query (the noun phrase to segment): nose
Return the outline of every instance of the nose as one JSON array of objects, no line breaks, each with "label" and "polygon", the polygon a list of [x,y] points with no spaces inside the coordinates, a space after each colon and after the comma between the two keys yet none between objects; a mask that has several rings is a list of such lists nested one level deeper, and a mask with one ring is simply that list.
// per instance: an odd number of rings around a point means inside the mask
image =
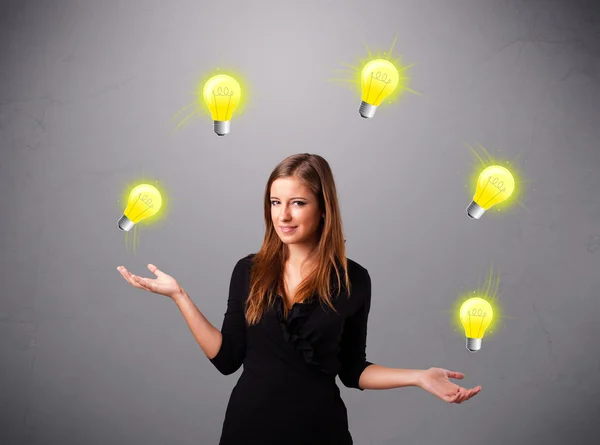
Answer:
[{"label": "nose", "polygon": [[280,212],[279,215],[279,221],[282,222],[288,221],[290,218],[290,213],[291,213],[288,207],[284,206],[281,206]]}]

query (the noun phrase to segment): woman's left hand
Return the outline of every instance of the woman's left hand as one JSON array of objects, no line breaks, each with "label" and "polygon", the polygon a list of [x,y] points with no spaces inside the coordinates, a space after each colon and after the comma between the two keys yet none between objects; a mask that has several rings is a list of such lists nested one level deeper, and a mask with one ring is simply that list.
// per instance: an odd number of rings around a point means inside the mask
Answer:
[{"label": "woman's left hand", "polygon": [[449,378],[458,379],[464,379],[464,374],[457,372],[451,371],[441,368],[430,368],[422,372],[419,381],[419,386],[432,394],[449,403],[461,403],[469,399],[481,391],[481,385],[470,389],[463,388],[450,381]]}]

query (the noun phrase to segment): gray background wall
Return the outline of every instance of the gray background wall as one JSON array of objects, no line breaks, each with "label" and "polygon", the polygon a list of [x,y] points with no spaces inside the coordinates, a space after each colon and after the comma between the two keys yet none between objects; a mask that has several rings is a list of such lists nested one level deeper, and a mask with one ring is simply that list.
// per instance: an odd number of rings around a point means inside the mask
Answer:
[{"label": "gray background wall", "polygon": [[[184,1],[3,1],[0,7],[0,294],[0,442],[4,444],[217,444],[228,398],[240,372],[226,378],[216,371],[196,344],[176,306],[168,299],[131,288],[115,269],[120,264],[145,277],[149,261],[177,278],[212,324],[221,327],[232,268],[239,258],[259,249],[263,234],[262,193],[269,173],[280,160],[296,152],[319,153],[331,163],[339,190],[349,256],[370,270],[374,286],[366,357],[379,365],[403,368],[443,367],[466,372],[465,387],[482,385],[481,394],[461,405],[449,405],[417,388],[360,392],[342,387],[355,444],[593,444],[600,432],[600,357],[598,353],[600,293],[599,13],[592,1],[257,1],[252,2]],[[410,64],[411,87],[423,95],[405,94],[396,105],[381,108],[371,121],[358,116],[359,97],[347,87],[326,80],[344,75],[334,71],[367,56],[365,42],[372,51],[387,51],[397,34],[394,52]],[[174,134],[171,117],[187,103],[198,78],[222,65],[244,74],[250,97],[245,112],[233,118],[231,135],[216,137],[209,118],[198,119]],[[519,157],[524,205],[469,221],[464,211],[472,195],[472,156],[465,144],[479,143],[504,160]],[[505,317],[477,354],[469,354],[449,312],[460,293],[476,286],[492,265],[500,271],[500,301]],[[136,252],[115,225],[124,208],[118,202],[127,184],[141,177],[158,180],[168,196],[168,214],[157,224],[140,228]]]}]

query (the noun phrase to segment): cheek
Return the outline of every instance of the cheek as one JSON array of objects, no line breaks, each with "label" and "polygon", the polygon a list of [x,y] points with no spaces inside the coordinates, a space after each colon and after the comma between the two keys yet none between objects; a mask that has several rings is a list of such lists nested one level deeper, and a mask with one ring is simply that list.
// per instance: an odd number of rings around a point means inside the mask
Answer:
[{"label": "cheek", "polygon": [[300,226],[301,225],[304,229],[312,229],[319,226],[319,220],[317,219],[312,215],[302,214],[304,215],[299,215],[297,219],[296,220]]}]

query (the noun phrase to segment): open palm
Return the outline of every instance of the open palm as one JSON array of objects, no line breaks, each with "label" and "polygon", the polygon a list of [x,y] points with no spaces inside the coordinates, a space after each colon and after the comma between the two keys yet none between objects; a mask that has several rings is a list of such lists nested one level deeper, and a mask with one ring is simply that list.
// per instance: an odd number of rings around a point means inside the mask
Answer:
[{"label": "open palm", "polygon": [[451,371],[441,368],[429,368],[422,373],[420,381],[420,386],[427,391],[445,401],[451,403],[461,403],[469,399],[481,391],[481,385],[470,389],[464,388],[450,381],[449,378],[458,379],[464,379],[464,374],[457,372]]},{"label": "open palm", "polygon": [[128,271],[125,267],[121,266],[117,267],[118,270],[125,279],[127,281],[135,287],[154,293],[166,296],[173,299],[175,295],[177,295],[182,292],[182,289],[173,277],[161,271],[154,264],[148,264],[148,269],[158,277],[153,279],[137,276]]}]

